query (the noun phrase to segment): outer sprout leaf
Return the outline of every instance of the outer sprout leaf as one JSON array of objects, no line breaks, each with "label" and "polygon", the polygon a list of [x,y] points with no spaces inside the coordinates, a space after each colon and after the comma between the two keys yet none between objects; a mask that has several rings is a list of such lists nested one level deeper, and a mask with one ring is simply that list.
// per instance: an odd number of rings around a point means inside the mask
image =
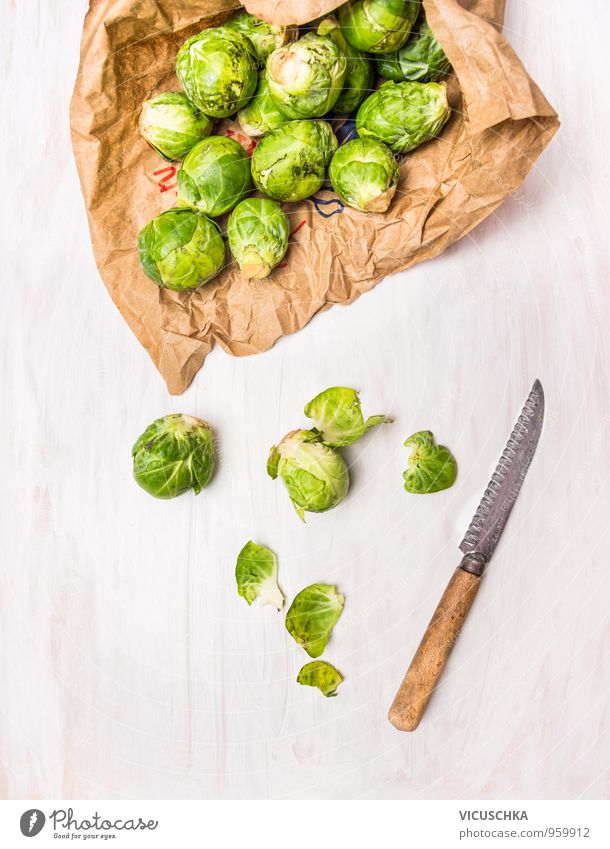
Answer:
[{"label": "outer sprout leaf", "polygon": [[337,696],[336,689],[341,684],[344,679],[340,672],[333,666],[325,661],[313,661],[304,665],[298,674],[297,681],[299,684],[317,687],[326,697]]},{"label": "outer sprout leaf", "polygon": [[333,629],[341,614],[344,604],[344,597],[336,591],[335,586],[324,584],[313,584],[300,591],[293,601],[286,615],[286,628],[298,644],[302,646],[311,657],[317,658],[322,654],[327,644]]},{"label": "outer sprout leaf", "polygon": [[239,595],[245,599],[250,606],[257,597],[262,605],[272,604],[278,611],[283,607],[284,597],[277,583],[277,559],[272,551],[249,540],[238,555],[236,566],[236,580]]},{"label": "outer sprout leaf", "polygon": [[306,405],[304,409],[305,415],[313,420],[324,444],[333,447],[347,446],[354,443],[373,427],[385,423],[391,423],[394,419],[381,415],[372,416],[365,422],[362,414],[360,401],[356,390],[346,387],[332,387],[322,392]]},{"label": "outer sprout leaf", "polygon": [[441,445],[436,445],[432,432],[428,431],[421,431],[414,434],[405,441],[404,445],[411,448],[411,453],[408,460],[408,469],[403,473],[404,487],[407,491],[416,494],[424,494],[437,492],[451,487],[455,481],[457,474],[457,463],[449,449]]}]

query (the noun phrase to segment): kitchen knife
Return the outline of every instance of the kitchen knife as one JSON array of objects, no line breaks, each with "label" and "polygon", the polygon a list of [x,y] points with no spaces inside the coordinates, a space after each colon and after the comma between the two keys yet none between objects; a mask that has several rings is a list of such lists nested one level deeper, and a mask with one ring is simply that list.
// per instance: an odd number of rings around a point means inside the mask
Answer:
[{"label": "kitchen knife", "polygon": [[485,569],[492,556],[520,490],[538,443],[544,415],[544,394],[540,381],[536,380],[475,514],[459,547],[464,556],[444,592],[389,710],[388,719],[398,730],[413,731],[418,725],[476,595]]}]

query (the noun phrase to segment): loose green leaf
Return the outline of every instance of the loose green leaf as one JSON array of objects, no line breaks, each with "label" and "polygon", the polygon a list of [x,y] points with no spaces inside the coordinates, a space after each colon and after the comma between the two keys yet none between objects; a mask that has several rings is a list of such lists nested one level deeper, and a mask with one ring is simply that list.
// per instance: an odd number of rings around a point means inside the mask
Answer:
[{"label": "loose green leaf", "polygon": [[357,391],[346,387],[332,387],[323,391],[305,406],[304,411],[305,415],[313,420],[324,444],[333,447],[347,446],[353,444],[372,428],[383,423],[390,423],[394,420],[384,415],[376,415],[364,420]]},{"label": "loose green leaf", "polygon": [[301,591],[294,599],[286,615],[286,628],[298,644],[302,646],[311,657],[319,657],[323,652],[331,635],[334,626],[340,617],[344,604],[344,597],[336,591],[335,586],[323,584],[312,584]]},{"label": "loose green leaf", "polygon": [[457,463],[449,449],[441,445],[436,445],[433,435],[430,431],[421,431],[414,434],[405,441],[404,445],[412,449],[408,461],[408,468],[403,474],[405,490],[415,494],[424,494],[437,492],[451,487],[455,481],[457,474]]},{"label": "loose green leaf", "polygon": [[272,604],[278,611],[283,607],[284,598],[277,581],[278,566],[276,557],[272,551],[249,540],[238,555],[236,566],[236,580],[239,595],[245,599],[250,606],[257,597],[262,605]]},{"label": "loose green leaf", "polygon": [[341,684],[344,679],[340,672],[332,665],[324,661],[313,661],[304,665],[298,674],[297,679],[298,684],[317,687],[326,697],[336,696],[336,688]]}]

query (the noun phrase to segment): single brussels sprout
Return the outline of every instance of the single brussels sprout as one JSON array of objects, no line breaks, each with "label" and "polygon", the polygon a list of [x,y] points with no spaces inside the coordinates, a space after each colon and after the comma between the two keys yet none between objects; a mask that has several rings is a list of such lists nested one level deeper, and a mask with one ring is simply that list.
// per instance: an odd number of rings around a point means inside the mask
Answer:
[{"label": "single brussels sprout", "polygon": [[215,277],[225,264],[225,247],[218,225],[205,216],[189,209],[173,208],[152,219],[140,232],[138,238],[138,250],[141,266],[148,277],[161,287],[178,291],[194,289]]},{"label": "single brussels sprout", "polygon": [[297,643],[302,646],[311,657],[319,657],[323,652],[330,638],[332,631],[342,612],[344,605],[344,596],[336,591],[336,586],[324,584],[312,584],[299,592],[293,601],[286,615],[286,628]]},{"label": "single brussels sprout", "polygon": [[451,487],[455,481],[457,474],[457,462],[449,450],[444,446],[436,445],[433,435],[430,431],[421,431],[414,434],[405,441],[404,445],[412,450],[408,459],[408,469],[403,473],[404,487],[408,492],[416,494],[426,494],[440,491]]},{"label": "single brussels sprout", "polygon": [[337,687],[341,684],[344,679],[340,672],[332,665],[324,661],[313,661],[304,665],[298,674],[297,679],[298,684],[317,687],[322,693],[326,697],[336,696]]},{"label": "single brussels sprout", "polygon": [[177,175],[179,204],[199,210],[212,217],[218,217],[231,210],[252,188],[252,183],[249,157],[241,145],[235,140],[225,136],[211,136],[199,143],[187,154]]},{"label": "single brussels sprout", "polygon": [[170,414],[155,420],[137,440],[132,450],[134,477],[137,483],[151,495],[161,499],[175,498],[191,489],[197,494],[208,484],[214,468],[215,456],[212,434],[208,424],[199,418],[181,414]]},{"label": "single brussels sprout", "polygon": [[353,47],[359,50],[378,54],[396,51],[404,45],[419,14],[421,7],[420,0],[355,0],[342,6],[339,10],[339,20],[346,39]]},{"label": "single brussels sprout", "polygon": [[392,418],[382,415],[376,415],[368,418],[365,423],[362,413],[360,401],[356,390],[345,387],[332,387],[320,393],[304,407],[304,414],[313,420],[316,429],[325,445],[332,447],[341,447],[351,445],[363,436],[371,429],[380,424],[393,422]]},{"label": "single brussels sprout", "polygon": [[227,234],[231,251],[245,277],[249,279],[262,279],[268,277],[274,267],[281,262],[287,252],[290,229],[288,218],[276,202],[268,199],[252,198],[243,201],[233,210],[227,224]]},{"label": "single brussels sprout", "polygon": [[423,143],[437,136],[449,118],[451,111],[447,101],[446,83],[425,83],[411,82],[397,83],[390,81],[385,83],[361,105],[356,118],[356,128],[360,138],[372,138],[385,143],[394,153],[405,153],[414,149]]},{"label": "single brussels sprout", "polygon": [[422,17],[419,27],[412,33],[404,46],[395,53],[380,56],[377,62],[378,71],[382,77],[396,82],[411,81],[419,81],[424,82],[437,81],[450,71],[451,65],[443,49],[435,37],[427,23],[426,18]]},{"label": "single brussels sprout", "polygon": [[264,63],[269,55],[277,48],[281,47],[295,40],[298,36],[298,26],[275,26],[257,18],[243,9],[238,11],[225,22],[224,26],[239,32],[250,40],[253,46],[258,63]]},{"label": "single brussels sprout", "polygon": [[312,121],[303,120],[290,122],[283,125],[262,139],[252,155],[252,176],[258,189],[273,199],[280,201],[295,201],[304,199],[316,193],[322,186],[325,178],[326,168],[338,146],[338,142],[329,124],[322,120]]},{"label": "single brussels sprout", "polygon": [[341,455],[331,448],[323,444],[320,434],[315,431],[297,430],[286,435],[278,445],[271,448],[267,464],[267,472],[271,478],[276,479],[279,475],[285,486],[294,507],[301,520],[304,520],[304,512],[323,512],[337,506],[343,499],[347,493],[349,485],[349,475],[347,467]]},{"label": "single brussels sprout", "polygon": [[177,53],[176,72],[181,85],[189,99],[204,113],[215,118],[229,117],[243,107],[254,93],[257,82],[257,65],[252,42],[235,30],[224,27],[207,29],[187,40]]},{"label": "single brussels sprout", "polygon": [[139,130],[144,139],[167,161],[181,160],[197,142],[210,135],[213,127],[212,119],[200,112],[194,104],[181,92],[164,92],[144,102],[139,121]]},{"label": "single brussels sprout", "polygon": [[276,129],[289,120],[277,107],[270,93],[265,74],[263,71],[260,76],[258,85],[255,95],[244,108],[240,110],[237,116],[239,123],[246,134],[254,138],[262,136]]},{"label": "single brussels sprout", "polygon": [[329,178],[334,189],[344,203],[361,211],[383,213],[389,208],[396,191],[400,170],[399,166],[389,148],[381,142],[371,139],[352,139],[336,151],[329,167]]},{"label": "single brussels sprout", "polygon": [[257,597],[261,605],[272,605],[279,611],[283,608],[284,598],[277,581],[277,560],[273,552],[249,540],[239,553],[236,565],[236,578],[238,593],[250,606]]},{"label": "single brussels sprout", "polygon": [[342,91],[347,69],[347,61],[345,56],[332,38],[310,32],[297,41],[273,52],[267,62],[266,75],[270,93],[279,110],[291,119],[321,117],[331,110]]},{"label": "single brussels sprout", "polygon": [[362,101],[372,90],[375,74],[375,68],[373,63],[366,55],[352,47],[344,37],[338,21],[333,15],[324,19],[318,27],[318,35],[329,35],[345,55],[347,62],[347,69],[342,91],[334,106],[334,112],[339,114],[348,115],[355,111]]}]

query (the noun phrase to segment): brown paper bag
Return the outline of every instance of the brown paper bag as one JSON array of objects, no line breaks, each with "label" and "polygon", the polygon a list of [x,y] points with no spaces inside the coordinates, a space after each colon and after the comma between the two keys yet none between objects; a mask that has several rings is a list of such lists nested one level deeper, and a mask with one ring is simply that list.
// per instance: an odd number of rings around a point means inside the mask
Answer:
[{"label": "brown paper bag", "polygon": [[[149,219],[176,203],[176,166],[164,161],[139,138],[137,121],[142,102],[156,92],[179,88],[173,70],[176,52],[187,37],[205,27],[219,24],[240,4],[234,0],[91,0],[83,31],[80,68],[72,101],[71,118],[73,145],[89,219],[96,262],[112,298],[161,373],[171,394],[184,392],[216,341],[227,352],[240,357],[265,351],[279,338],[303,328],[317,312],[335,303],[348,304],[390,274],[437,255],[483,220],[520,184],[559,126],[557,116],[500,32],[505,0],[423,0],[428,20],[451,61],[456,77],[450,82],[450,102],[455,111],[440,137],[409,154],[402,165],[398,192],[388,213],[367,215],[344,207],[330,190],[323,189],[312,199],[287,207],[294,231],[286,261],[267,281],[245,281],[232,262],[215,280],[190,294],[158,289],[140,270],[136,247],[137,233]],[[274,22],[303,22],[341,5],[333,0],[246,0],[248,9]]]}]

